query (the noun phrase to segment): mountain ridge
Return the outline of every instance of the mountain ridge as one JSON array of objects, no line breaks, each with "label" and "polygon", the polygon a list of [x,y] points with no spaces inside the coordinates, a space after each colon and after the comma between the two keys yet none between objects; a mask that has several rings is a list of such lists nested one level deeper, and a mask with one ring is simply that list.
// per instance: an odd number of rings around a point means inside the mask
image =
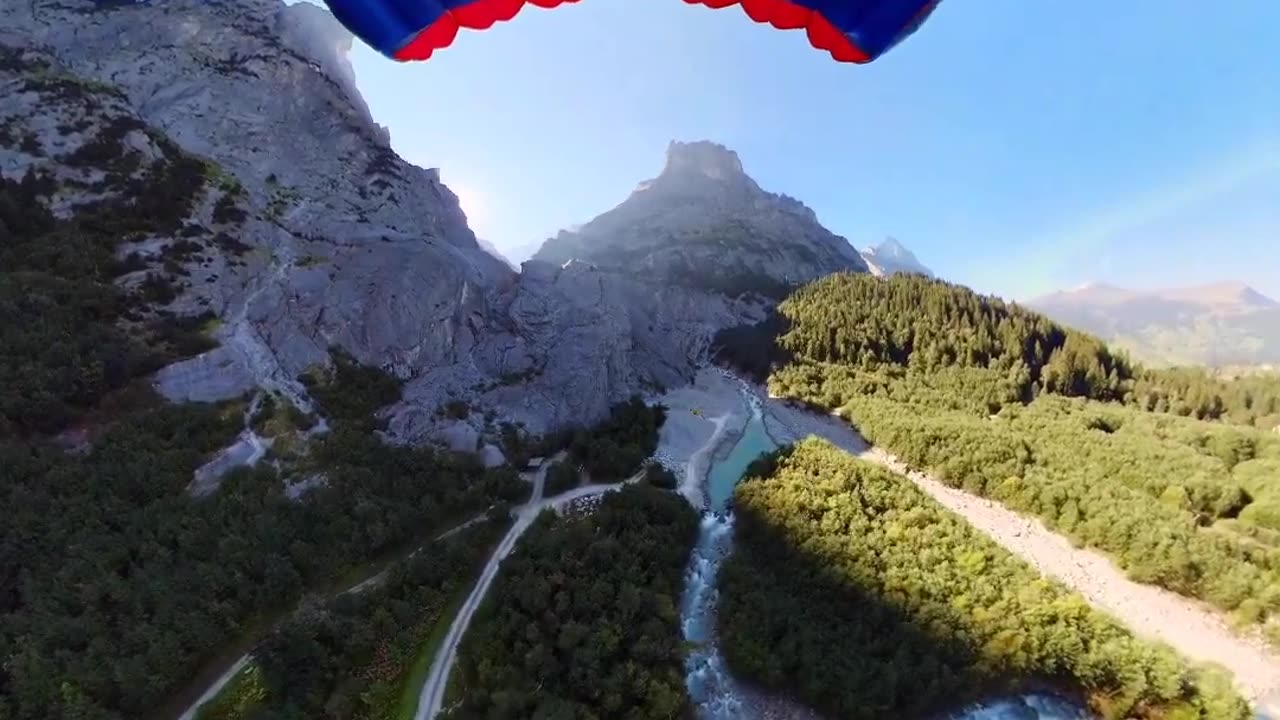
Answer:
[{"label": "mountain ridge", "polygon": [[1134,290],[1103,283],[1090,283],[1073,289],[1046,294],[1021,303],[1059,321],[1091,332],[1126,349],[1138,359],[1154,365],[1207,365],[1212,367],[1265,364],[1280,361],[1280,303],[1244,283],[1228,281],[1187,286]]},{"label": "mountain ridge", "polygon": [[829,273],[843,270],[867,272],[867,265],[846,240],[821,225],[812,209],[793,197],[764,190],[746,172],[737,153],[717,143],[708,141],[670,142],[663,169],[655,178],[641,182],[621,203],[574,230],[564,230],[542,244],[533,259],[559,264],[576,259],[607,269],[619,269],[668,282],[733,294],[752,289],[766,289],[776,297],[790,288]]},{"label": "mountain ridge", "polygon": [[1026,302],[1031,305],[1055,302],[1093,303],[1104,302],[1124,302],[1138,299],[1151,298],[1195,304],[1206,307],[1229,306],[1267,308],[1280,306],[1279,302],[1244,283],[1231,281],[1222,281],[1213,283],[1145,289],[1129,289],[1105,283],[1089,283],[1064,291],[1058,291],[1035,297]]}]

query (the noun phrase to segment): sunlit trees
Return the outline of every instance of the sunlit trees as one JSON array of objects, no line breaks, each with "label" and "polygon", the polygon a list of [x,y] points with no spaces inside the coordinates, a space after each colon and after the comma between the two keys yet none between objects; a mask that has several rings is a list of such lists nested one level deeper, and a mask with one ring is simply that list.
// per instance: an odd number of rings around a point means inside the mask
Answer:
[{"label": "sunlit trees", "polygon": [[561,519],[549,512],[540,517],[502,568],[488,601],[474,620],[460,650],[455,671],[461,692],[460,705],[449,714],[454,718],[679,718],[689,709],[681,663],[683,655],[678,606],[685,564],[697,534],[697,515],[680,496],[643,485],[632,485],[606,495],[595,513]]},{"label": "sunlit trees", "polygon": [[1098,339],[1062,327],[1037,314],[994,297],[980,296],[963,287],[915,275],[897,275],[883,280],[864,274],[834,274],[801,288],[780,306],[781,313],[790,321],[790,328],[778,341],[781,347],[802,360],[868,368],[890,365],[927,373],[952,367],[992,369],[1002,374],[1012,372],[1024,378],[1019,393],[1025,398],[1042,391],[1101,399],[1119,399],[1127,393],[1133,370],[1125,358],[1115,355]]},{"label": "sunlit trees", "polygon": [[1114,621],[1090,609],[1085,600],[1039,574],[896,475],[843,453],[813,438],[753,466],[735,494],[738,545],[721,572],[719,622],[723,649],[733,669],[745,678],[796,697],[835,718],[920,717],[990,693],[1046,686],[1082,695],[1105,717],[1245,719],[1248,706],[1221,679],[1191,671],[1171,651],[1137,640]]},{"label": "sunlit trees", "polygon": [[[882,280],[848,275],[828,278],[799,291],[781,307],[793,325],[778,341],[796,354],[792,362],[770,377],[771,392],[843,413],[870,440],[950,484],[1039,517],[1078,543],[1106,551],[1135,579],[1209,601],[1248,622],[1261,622],[1280,611],[1280,490],[1271,479],[1280,468],[1280,436],[1249,427],[1271,410],[1271,379],[1251,379],[1240,387],[1190,371],[1149,371],[1133,367],[1090,336],[1066,330],[1033,313],[955,286],[916,277]],[[1280,639],[1280,623],[1266,627]]]}]

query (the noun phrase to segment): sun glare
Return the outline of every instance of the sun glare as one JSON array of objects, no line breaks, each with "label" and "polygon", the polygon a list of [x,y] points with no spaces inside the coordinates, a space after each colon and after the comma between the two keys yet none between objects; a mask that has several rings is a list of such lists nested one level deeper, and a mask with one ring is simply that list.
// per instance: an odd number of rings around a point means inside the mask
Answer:
[{"label": "sun glare", "polygon": [[450,188],[458,198],[460,206],[470,222],[474,223],[481,217],[481,204],[477,194],[469,188],[455,184],[449,184]]}]

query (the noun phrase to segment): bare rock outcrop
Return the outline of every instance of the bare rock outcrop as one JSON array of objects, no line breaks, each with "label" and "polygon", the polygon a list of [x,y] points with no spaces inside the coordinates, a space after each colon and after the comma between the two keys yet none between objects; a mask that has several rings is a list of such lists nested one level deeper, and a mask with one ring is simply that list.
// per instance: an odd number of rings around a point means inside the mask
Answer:
[{"label": "bare rock outcrop", "polygon": [[351,40],[327,13],[313,6],[286,6],[278,0],[239,0],[233,4],[183,0],[102,7],[85,0],[36,0],[0,5],[0,43],[44,50],[79,77],[118,88],[140,119],[187,151],[211,159],[240,192],[242,217],[227,238],[240,256],[236,270],[191,286],[183,301],[213,308],[223,320],[218,336],[227,348],[215,356],[194,359],[160,376],[159,388],[175,399],[208,399],[241,392],[247,376],[257,385],[299,392],[292,379],[309,365],[327,362],[330,345],[341,346],[363,362],[386,367],[404,378],[466,357],[474,344],[486,293],[515,274],[479,247],[454,194],[440,182],[438,172],[405,163],[389,148],[386,130],[375,125],[354,87],[354,76],[343,54]]},{"label": "bare rock outcrop", "polygon": [[423,375],[406,386],[405,401],[392,412],[391,432],[404,439],[436,434],[443,425],[434,409],[451,402],[466,404],[478,419],[486,414],[539,433],[563,425],[595,421],[606,414],[610,405],[637,393],[653,393],[691,381],[697,363],[704,359],[716,329],[762,319],[767,304],[753,297],[738,299],[637,278],[573,260],[562,267],[534,260],[525,263],[518,283],[492,300],[487,335],[474,349],[469,361]]}]

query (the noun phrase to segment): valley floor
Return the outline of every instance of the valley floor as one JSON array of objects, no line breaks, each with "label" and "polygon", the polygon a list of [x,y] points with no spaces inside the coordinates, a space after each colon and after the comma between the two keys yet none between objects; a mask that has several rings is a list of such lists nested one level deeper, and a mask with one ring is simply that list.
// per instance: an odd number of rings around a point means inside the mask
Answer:
[{"label": "valley floor", "polygon": [[[1138,636],[1166,643],[1193,661],[1215,663],[1231,671],[1242,694],[1270,717],[1280,717],[1280,657],[1260,640],[1236,634],[1226,626],[1221,615],[1209,607],[1161,589],[1129,580],[1108,558],[1096,552],[1075,547],[1035,519],[1024,517],[997,504],[948,487],[923,473],[912,471],[890,454],[870,446],[845,420],[814,414],[767,395],[760,387],[749,387],[763,403],[766,430],[777,442],[790,443],[815,434],[849,453],[893,470],[1045,575],[1080,593],[1096,608],[1120,620]],[[740,380],[712,369],[701,371],[694,384],[671,391],[659,399],[669,410],[656,457],[681,477],[681,493],[696,507],[702,507],[703,484],[718,450],[731,445],[747,419]],[[517,524],[499,546],[461,612],[457,614],[421,691],[417,720],[434,717],[444,705],[449,673],[474,610],[480,605],[502,561],[538,513],[550,507],[560,508],[579,497],[599,495],[619,485],[586,486],[552,498],[543,498],[542,487],[543,471],[525,476],[534,484],[533,497],[520,509]],[[766,710],[780,698],[745,697],[765,718],[774,716]],[[796,709],[783,702],[785,716],[793,717]]]},{"label": "valley floor", "polygon": [[1269,716],[1280,717],[1280,656],[1261,639],[1235,633],[1226,626],[1222,615],[1208,606],[1154,586],[1131,581],[1109,558],[1095,551],[1073,547],[1068,540],[1044,526],[1038,519],[1022,516],[994,502],[954,489],[923,473],[914,471],[882,449],[872,447],[842,419],[817,416],[771,398],[767,405],[770,434],[779,440],[792,441],[811,435],[822,437],[855,456],[881,465],[911,480],[916,486],[1045,575],[1078,592],[1096,608],[1118,619],[1138,636],[1165,643],[1193,661],[1220,665],[1231,672],[1241,693]]}]

